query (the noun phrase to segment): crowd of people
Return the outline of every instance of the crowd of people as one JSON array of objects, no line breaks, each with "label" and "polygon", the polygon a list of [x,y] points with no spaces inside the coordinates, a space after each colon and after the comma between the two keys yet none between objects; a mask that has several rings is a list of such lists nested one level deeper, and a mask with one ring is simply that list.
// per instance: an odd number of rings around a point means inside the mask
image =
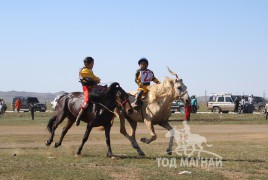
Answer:
[{"label": "crowd of people", "polygon": [[[248,102],[247,104],[244,96],[241,96],[241,98],[238,96],[237,95],[234,101],[235,106],[234,108],[234,112],[237,113],[241,114],[246,113],[253,113],[254,109],[254,99],[253,95],[252,95],[248,97]],[[240,104],[240,109],[239,107]]]}]

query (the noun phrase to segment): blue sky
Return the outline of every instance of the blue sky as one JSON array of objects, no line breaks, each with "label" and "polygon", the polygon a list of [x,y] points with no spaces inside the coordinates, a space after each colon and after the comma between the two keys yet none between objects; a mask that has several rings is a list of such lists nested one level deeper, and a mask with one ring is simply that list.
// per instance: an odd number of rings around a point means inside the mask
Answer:
[{"label": "blue sky", "polygon": [[171,77],[166,69],[167,65],[182,78],[187,86],[190,94],[201,95],[217,92],[230,92],[234,94],[252,94],[262,96],[264,92],[268,93],[267,76],[268,58],[268,1],[264,0],[169,0],[140,0],[132,1],[122,0],[78,1],[59,0],[55,1],[15,0],[4,1],[0,0],[0,47],[1,51],[0,56],[1,68],[0,91],[11,91],[9,90],[36,92],[81,91],[81,86],[78,80],[78,71],[83,65],[82,60],[87,56],[92,56],[95,60],[94,73],[101,78],[102,83],[119,82],[124,89],[128,91],[135,90],[134,74],[138,68],[137,62],[140,57],[146,57],[150,62],[149,67],[161,82],[166,76]]}]

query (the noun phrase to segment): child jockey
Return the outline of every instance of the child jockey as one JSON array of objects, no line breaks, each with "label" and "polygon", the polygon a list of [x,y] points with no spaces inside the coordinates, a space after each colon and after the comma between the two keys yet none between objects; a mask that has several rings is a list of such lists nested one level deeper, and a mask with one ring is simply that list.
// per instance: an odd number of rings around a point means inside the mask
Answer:
[{"label": "child jockey", "polygon": [[100,78],[94,75],[92,70],[94,65],[94,59],[91,57],[86,57],[84,60],[84,66],[81,70],[79,74],[80,76],[80,80],[84,94],[84,101],[82,105],[81,109],[76,119],[76,125],[79,126],[81,118],[85,110],[91,102],[90,97],[90,93],[92,86],[96,85],[96,84],[100,83]]},{"label": "child jockey", "polygon": [[135,82],[137,83],[138,87],[138,91],[136,97],[136,101],[135,99],[134,106],[132,107],[136,108],[139,107],[140,102],[141,104],[141,99],[142,95],[147,93],[149,91],[147,88],[150,84],[151,80],[152,81],[156,83],[160,83],[158,79],[156,78],[155,78],[154,74],[151,70],[147,69],[149,64],[147,59],[145,58],[141,58],[138,62],[140,69],[138,69],[135,75]]}]

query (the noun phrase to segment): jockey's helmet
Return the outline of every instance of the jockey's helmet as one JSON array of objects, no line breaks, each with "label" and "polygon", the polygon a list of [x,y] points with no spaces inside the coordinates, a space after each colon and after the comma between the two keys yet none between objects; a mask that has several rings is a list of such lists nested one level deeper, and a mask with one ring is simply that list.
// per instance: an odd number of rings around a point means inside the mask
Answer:
[{"label": "jockey's helmet", "polygon": [[145,58],[141,58],[138,62],[139,66],[141,62],[145,62],[147,65],[147,67],[149,63],[147,59]]},{"label": "jockey's helmet", "polygon": [[93,62],[95,60],[91,57],[86,57],[83,61],[84,63],[89,64]]}]

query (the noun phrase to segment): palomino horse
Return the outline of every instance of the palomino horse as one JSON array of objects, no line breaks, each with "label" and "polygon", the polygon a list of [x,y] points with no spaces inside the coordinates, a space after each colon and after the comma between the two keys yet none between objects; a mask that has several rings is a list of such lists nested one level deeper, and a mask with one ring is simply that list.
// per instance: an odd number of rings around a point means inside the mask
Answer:
[{"label": "palomino horse", "polygon": [[[92,105],[97,107],[93,108],[91,104],[84,113],[82,120],[87,123],[87,130],[83,139],[83,143],[80,147],[77,152],[78,156],[81,152],[83,145],[87,140],[90,132],[93,127],[103,126],[105,130],[106,142],[108,147],[108,151],[107,156],[111,157],[112,153],[110,143],[110,130],[112,125],[112,121],[114,117],[114,113],[113,112],[116,107],[127,114],[130,114],[133,110],[130,103],[128,99],[129,95],[120,87],[118,83],[112,83],[109,88],[102,93],[98,95],[91,97],[92,101],[96,101],[99,103]],[[49,146],[53,142],[53,138],[55,134],[55,131],[59,124],[61,124],[67,116],[68,121],[66,125],[63,129],[59,142],[55,143],[55,147],[60,146],[62,142],[65,135],[72,126],[75,121],[80,109],[83,99],[83,92],[74,92],[62,96],[58,101],[58,113],[50,119],[47,125],[47,130],[51,133],[51,137],[47,141],[46,145]],[[104,110],[100,113],[101,108]],[[95,109],[94,113],[92,109]]]},{"label": "palomino horse", "polygon": [[[173,75],[176,75],[176,79],[167,78],[159,84],[155,84],[149,87],[149,91],[147,96],[144,100],[140,110],[135,111],[131,114],[119,113],[120,123],[120,132],[130,141],[132,145],[137,151],[140,156],[144,156],[144,154],[137,142],[135,137],[135,133],[137,125],[137,122],[144,122],[150,132],[151,136],[150,138],[141,138],[141,141],[148,144],[153,141],[157,138],[154,128],[156,124],[170,131],[173,128],[169,125],[168,121],[170,114],[170,108],[172,103],[175,99],[180,98],[183,100],[190,99],[187,91],[187,87],[186,87],[183,82],[181,78],[180,80],[176,74],[169,70]],[[172,153],[173,139],[174,139],[173,135],[170,139],[169,146],[167,150],[168,155]],[[131,132],[132,133],[128,134],[125,127],[125,118],[130,124],[131,128]]]}]

